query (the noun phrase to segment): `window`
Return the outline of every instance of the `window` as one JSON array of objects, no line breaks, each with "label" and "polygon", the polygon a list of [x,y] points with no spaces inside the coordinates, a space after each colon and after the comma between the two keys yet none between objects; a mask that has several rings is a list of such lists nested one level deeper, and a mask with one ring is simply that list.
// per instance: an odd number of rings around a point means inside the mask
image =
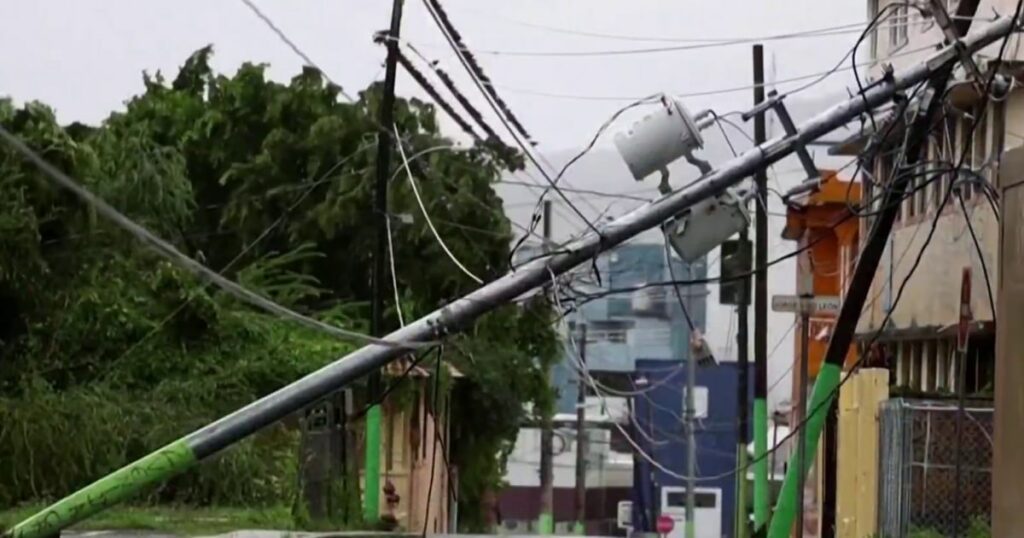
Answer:
[{"label": "window", "polygon": [[[955,149],[957,141],[957,120],[948,114],[943,124],[942,149],[942,155],[945,160],[952,161],[956,158],[956,154]],[[953,174],[947,172],[944,176],[942,198],[951,190],[954,179]]]},{"label": "window", "polygon": [[[971,165],[974,170],[981,173],[982,177],[987,177],[987,172],[982,169],[988,159],[988,121],[986,111],[980,108],[975,108],[973,112],[976,119],[977,125],[974,127]],[[973,189],[975,193],[980,194],[985,187],[978,180],[982,178],[974,178]]]},{"label": "window", "polygon": [[[695,504],[695,508],[717,508],[717,495],[714,493],[697,491],[694,495]],[[666,507],[673,508],[682,508],[686,507],[686,495],[685,491],[673,492],[666,493]]]},{"label": "window", "polygon": [[[940,126],[931,138],[929,146],[929,157],[930,165],[927,167],[933,169],[942,166],[937,163],[942,159],[943,147],[945,138],[943,128]],[[933,207],[937,209],[941,203],[943,191],[943,175],[936,178],[931,175],[926,179],[931,181],[929,188],[931,195],[931,203]]]},{"label": "window", "polygon": [[909,14],[907,5],[899,5],[891,8],[891,15],[889,18],[889,46],[890,50],[898,48],[906,44],[908,39],[908,30]]},{"label": "window", "polygon": [[[874,182],[869,174],[862,174],[861,180],[862,186],[862,195],[861,206],[862,210],[870,214],[875,209],[874,196]],[[873,217],[869,215],[861,220],[862,229],[860,235],[862,244],[866,241],[873,222]],[[873,163],[868,167],[873,171],[878,167]]]},{"label": "window", "polygon": [[925,174],[925,166],[920,164],[917,168],[917,176],[915,180],[918,189],[914,196],[917,206],[917,213],[924,215],[927,211],[928,200],[927,195],[927,178]]},{"label": "window", "polygon": [[[954,165],[958,162],[961,155],[965,156],[965,164],[969,165],[973,165],[974,146],[974,138],[972,135],[974,120],[966,115],[962,115],[959,121],[958,130],[959,152],[954,157]],[[963,188],[958,185],[957,189],[962,195],[965,200],[972,199],[973,189],[969,188]],[[954,178],[954,181],[960,181],[962,178]]]},{"label": "window", "polygon": [[916,197],[917,177],[911,177],[907,189],[907,197],[903,202],[906,206],[907,217],[912,218],[917,214],[915,201]]},{"label": "window", "polygon": [[[868,38],[870,42],[870,51],[871,59],[874,60],[878,58],[878,33],[877,27],[872,30]],[[878,0],[868,0],[868,7],[867,20],[869,21],[874,20],[878,13]]]}]

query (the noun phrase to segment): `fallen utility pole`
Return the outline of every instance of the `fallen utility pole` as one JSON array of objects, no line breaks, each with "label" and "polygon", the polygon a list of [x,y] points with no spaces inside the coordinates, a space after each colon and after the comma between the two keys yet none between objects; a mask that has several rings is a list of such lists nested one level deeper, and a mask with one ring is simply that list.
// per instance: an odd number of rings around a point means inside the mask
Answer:
[{"label": "fallen utility pole", "polygon": [[[376,176],[373,215],[375,226],[375,245],[371,286],[371,308],[370,331],[372,336],[382,336],[384,331],[383,321],[388,230],[388,180],[391,174],[391,152],[394,141],[388,128],[392,124],[398,53],[398,41],[402,16],[403,0],[394,0],[388,34],[384,85],[378,118],[380,125],[386,127],[378,134],[376,164]],[[366,415],[365,457],[363,501],[364,521],[377,522],[380,514],[381,413],[380,402],[369,408]],[[381,374],[379,368],[369,372],[368,387],[368,400],[375,403],[381,396]]]},{"label": "fallen utility pole", "polygon": [[[599,233],[589,234],[565,246],[563,252],[533,261],[414,322],[389,334],[386,339],[394,344],[432,341],[469,326],[475,319],[539,287],[551,284],[552,279],[593,259],[597,255],[673,217],[698,202],[718,195],[764,168],[784,158],[806,144],[856,119],[863,113],[889,101],[894,94],[931,78],[938,70],[948,73],[958,53],[952,44],[931,55],[929,59],[880,82],[860,94],[830,108],[800,126],[795,133],[774,139],[751,149],[704,176],[700,183],[689,189],[673,192],[598,228]],[[129,497],[148,486],[161,482],[335,391],[410,352],[399,345],[370,344],[118,470],[51,505],[4,532],[6,538],[49,538],[59,531]],[[997,41],[1017,27],[1013,18],[1003,17],[963,41],[963,47],[970,53]],[[817,382],[834,377],[830,390],[838,383],[838,368],[832,361]],[[826,399],[828,391],[816,391],[813,403]]]},{"label": "fallen utility pole", "polygon": [[[754,275],[754,392],[753,414],[754,456],[754,532],[758,531],[767,525],[769,517],[769,493],[768,462],[765,456],[768,450],[767,381],[767,264],[768,260],[767,175],[763,168],[754,175],[757,200],[755,218],[755,267],[761,269]],[[765,100],[763,46],[757,43],[753,48],[754,94],[755,108]],[[754,144],[761,144],[766,140],[765,114],[763,110],[754,116]],[[746,480],[745,472],[742,478]]]},{"label": "fallen utility pole", "polygon": [[[955,63],[954,58],[978,50],[979,36],[986,35],[981,41],[1001,39],[1017,28],[1019,23],[1011,18],[1002,18],[976,35],[947,45],[939,55],[952,54],[941,61],[934,56],[924,63],[929,66],[928,87],[921,100],[920,110],[909,130],[904,161],[892,178],[880,211],[871,229],[868,240],[861,251],[832,333],[824,359],[814,384],[808,408],[804,409],[805,422],[794,426],[801,429],[802,444],[787,468],[779,498],[767,533],[770,538],[787,538],[791,532],[803,483],[802,479],[810,466],[811,458],[800,462],[799,455],[802,451],[810,455],[815,453],[825,419],[836,398],[844,360],[853,341],[854,332],[901,204],[894,202],[902,199],[913,178],[912,174],[901,172],[913,170],[919,159],[936,116],[942,105],[946,87]],[[978,0],[962,0],[958,5],[957,30],[960,35],[966,35],[977,7]]]}]

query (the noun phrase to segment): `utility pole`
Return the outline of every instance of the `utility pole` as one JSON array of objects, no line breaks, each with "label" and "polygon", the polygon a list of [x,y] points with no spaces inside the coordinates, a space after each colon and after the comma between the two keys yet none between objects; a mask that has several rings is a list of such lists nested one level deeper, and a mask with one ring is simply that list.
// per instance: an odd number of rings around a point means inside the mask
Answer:
[{"label": "utility pole", "polygon": [[[919,160],[934,119],[942,106],[947,85],[956,62],[949,61],[935,66],[923,79],[928,81],[919,113],[909,128],[906,145],[905,161],[894,176],[881,209],[873,224],[868,238],[861,252],[837,318],[821,368],[816,379],[810,401],[811,414],[806,423],[794,425],[805,431],[808,452],[814,453],[829,408],[833,405],[840,382],[843,362],[853,341],[854,332],[894,223],[900,203],[893,203],[903,198],[913,176],[909,171],[913,170]],[[803,486],[799,480],[804,471],[791,464],[787,469],[780,496],[768,532],[769,538],[785,538],[791,530],[795,511],[796,492]],[[962,0],[958,3],[954,25],[957,35],[966,37],[980,0]],[[951,60],[970,50],[962,48],[972,41],[967,37],[948,46],[953,49],[945,54]]]},{"label": "utility pole", "polygon": [[[550,535],[554,531],[553,508],[553,442],[552,409],[543,409],[541,420],[540,487],[540,510],[538,522],[539,533],[543,535]],[[544,244],[542,248],[546,252],[550,248],[552,232],[552,202],[544,199],[543,206],[543,232]],[[551,372],[544,373],[550,388],[551,378]]]},{"label": "utility pole", "polygon": [[[754,277],[754,402],[753,406],[754,438],[754,529],[757,533],[768,523],[770,487],[768,476],[767,448],[768,428],[767,397],[767,314],[768,310],[767,285],[768,238],[767,199],[767,174],[763,168],[754,175],[758,201],[755,216],[755,265],[759,270]],[[764,100],[764,56],[762,44],[754,44],[753,50],[754,105],[758,107]],[[766,139],[765,114],[762,110],[754,118],[754,145],[761,145]]]},{"label": "utility pole", "polygon": [[[601,224],[599,233],[587,233],[556,254],[529,262],[434,311],[257,400],[187,434],[59,500],[3,531],[2,538],[45,538],[171,478],[286,417],[421,347],[434,345],[445,336],[470,325],[475,320],[531,291],[551,284],[551,280],[593,260],[598,255],[662,223],[694,205],[720,195],[762,169],[777,162],[814,140],[892,100],[896,94],[930,80],[924,128],[940,106],[946,80],[957,62],[957,53],[973,53],[1004,38],[1019,26],[1014,17],[1001,17],[955,44],[947,45],[911,67],[895,72],[804,122],[793,134],[774,138],[724,163],[690,188],[677,190],[608,223]],[[894,219],[896,206],[891,198],[880,213],[858,263],[812,395],[811,406],[816,410],[831,405],[842,365]],[[772,538],[785,538],[791,529],[794,501],[786,494],[796,490],[796,471],[789,467],[782,497],[768,529]],[[94,195],[53,169],[16,138],[0,134],[2,139],[82,200],[91,200]],[[915,165],[927,133],[916,120],[909,137],[907,171]],[[976,0],[960,0],[955,24],[964,36],[977,6]],[[807,422],[809,444],[816,443],[823,420],[816,411]],[[893,182],[891,197],[904,195],[911,174],[899,174]]]},{"label": "utility pole", "polygon": [[[802,424],[806,416],[807,404],[807,388],[809,371],[810,311],[807,307],[800,310],[801,340],[800,361],[798,371],[799,379],[798,381],[795,424]],[[798,432],[797,451],[795,465],[797,470],[796,529],[795,536],[799,538],[804,537],[804,516],[805,486],[804,481],[806,474],[807,449],[806,445],[807,428],[800,428]],[[813,292],[807,281],[802,287],[804,288],[799,295],[801,300],[813,298]],[[808,273],[806,280],[813,282],[813,277]],[[810,263],[807,270],[810,271]]]},{"label": "utility pole", "polygon": [[[576,417],[576,437],[575,488],[576,534],[585,535],[586,507],[586,460],[588,448],[588,440],[585,419],[585,408],[587,388],[585,377],[582,373],[578,378],[578,387]],[[586,370],[587,327],[585,323],[580,323],[578,345],[582,370]]]},{"label": "utility pole", "polygon": [[959,310],[959,322],[956,354],[957,366],[957,395],[958,401],[955,425],[955,476],[954,507],[954,529],[953,534],[955,538],[961,537],[962,500],[962,434],[965,415],[966,373],[966,360],[970,323],[973,318],[970,305],[971,299],[971,267],[964,267],[962,274],[961,292]]},{"label": "utility pole", "polygon": [[[391,153],[393,142],[390,127],[393,122],[393,111],[399,36],[403,4],[403,0],[394,0],[388,34],[384,86],[378,117],[382,129],[378,131],[374,212],[376,245],[373,258],[372,295],[370,328],[372,336],[381,336],[385,334],[383,318],[386,271],[388,212],[387,195]],[[380,483],[381,411],[379,402],[369,409],[366,415],[364,493],[364,518],[368,523],[379,520]],[[375,403],[382,393],[380,369],[375,369],[369,374],[368,391],[368,400]]]},{"label": "utility pole", "polygon": [[[685,538],[695,538],[695,514],[696,460],[697,456],[696,447],[695,422],[695,394],[697,369],[696,365],[697,359],[696,354],[692,349],[687,357],[687,372],[686,407],[684,417],[687,440],[687,479],[685,519],[684,534]],[[672,263],[671,258],[667,262]]]},{"label": "utility pole", "polygon": [[[748,526],[747,482],[746,471],[748,458],[747,447],[749,441],[749,411],[750,403],[748,335],[749,285],[745,281],[741,287],[740,303],[737,307],[738,328],[737,335],[737,358],[738,376],[737,385],[738,425],[737,448],[737,468],[744,470],[737,473],[736,525],[735,536],[739,538],[746,538]],[[741,245],[747,245],[749,241],[747,228],[743,228],[739,235]],[[749,271],[749,255],[744,258],[748,262],[745,270]],[[743,278],[749,281],[749,275]]]}]

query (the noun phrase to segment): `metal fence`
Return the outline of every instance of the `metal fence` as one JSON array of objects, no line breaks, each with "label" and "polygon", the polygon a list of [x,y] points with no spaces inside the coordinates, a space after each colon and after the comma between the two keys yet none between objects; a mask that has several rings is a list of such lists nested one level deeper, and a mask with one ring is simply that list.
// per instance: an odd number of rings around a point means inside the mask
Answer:
[{"label": "metal fence", "polygon": [[[956,431],[957,407],[951,403],[920,400],[892,399],[883,404],[880,415],[879,531],[882,537],[951,536],[956,532],[985,535],[990,521],[993,408],[968,404],[962,426],[960,496],[956,495],[956,468],[957,458]],[[957,519],[957,502],[961,507]]]}]

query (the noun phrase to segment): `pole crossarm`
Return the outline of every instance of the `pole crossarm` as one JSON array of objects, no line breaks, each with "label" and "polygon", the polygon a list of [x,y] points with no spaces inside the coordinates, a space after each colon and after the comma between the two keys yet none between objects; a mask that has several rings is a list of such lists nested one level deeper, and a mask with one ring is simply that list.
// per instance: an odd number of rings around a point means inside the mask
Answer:
[{"label": "pole crossarm", "polygon": [[[924,61],[823,112],[801,125],[795,134],[774,139],[749,150],[706,175],[700,183],[692,188],[671,193],[598,228],[596,233],[592,233],[566,246],[566,251],[533,261],[389,335],[385,339],[396,343],[434,340],[467,326],[480,316],[534,289],[550,283],[552,278],[561,275],[642,232],[657,226],[698,202],[723,193],[729,188],[794,152],[798,148],[854,120],[867,111],[887,102],[896,93],[928,79],[935,71],[949,66],[957,57],[956,47],[946,46]],[[391,346],[372,343],[226,416],[60,500],[4,532],[3,538],[49,538],[65,528],[132,496],[144,488],[182,472],[194,464],[270,425],[404,355],[407,351]],[[963,40],[963,47],[972,52],[995,42],[1016,28],[1015,20],[1003,17]]]}]

